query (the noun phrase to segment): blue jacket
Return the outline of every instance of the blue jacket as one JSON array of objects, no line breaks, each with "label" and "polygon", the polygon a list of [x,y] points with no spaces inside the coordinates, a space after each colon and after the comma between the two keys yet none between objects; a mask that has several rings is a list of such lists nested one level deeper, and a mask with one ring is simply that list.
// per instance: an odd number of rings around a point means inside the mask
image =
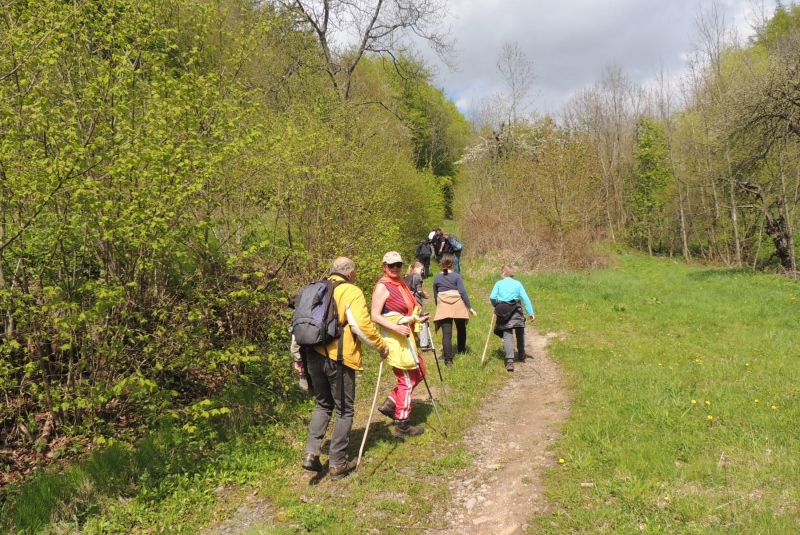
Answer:
[{"label": "blue jacket", "polygon": [[522,284],[512,277],[506,277],[497,282],[494,286],[490,296],[491,303],[494,307],[500,302],[513,302],[521,299],[524,306],[529,316],[534,316],[534,310],[531,302]]}]

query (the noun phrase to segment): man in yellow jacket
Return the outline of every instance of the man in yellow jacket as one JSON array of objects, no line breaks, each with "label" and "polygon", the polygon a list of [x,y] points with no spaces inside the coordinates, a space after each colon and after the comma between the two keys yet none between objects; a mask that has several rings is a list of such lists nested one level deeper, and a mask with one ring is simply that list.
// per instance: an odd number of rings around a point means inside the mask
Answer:
[{"label": "man in yellow jacket", "polygon": [[[363,369],[362,356],[362,342],[379,352],[383,359],[389,354],[389,348],[371,321],[363,292],[354,284],[356,268],[353,260],[341,256],[333,262],[329,279],[335,282],[343,282],[334,289],[333,296],[337,306],[340,321],[344,326],[342,341],[343,364],[338,364],[339,340],[333,340],[326,349],[322,344],[306,351],[306,360],[317,403],[312,415],[305,456],[302,463],[304,469],[318,472],[323,469],[319,459],[320,447],[335,408],[336,417],[329,450],[329,474],[332,480],[342,479],[356,468],[356,460],[346,460],[346,453],[354,414],[355,372]],[[295,367],[302,374],[304,365],[296,360]]]}]

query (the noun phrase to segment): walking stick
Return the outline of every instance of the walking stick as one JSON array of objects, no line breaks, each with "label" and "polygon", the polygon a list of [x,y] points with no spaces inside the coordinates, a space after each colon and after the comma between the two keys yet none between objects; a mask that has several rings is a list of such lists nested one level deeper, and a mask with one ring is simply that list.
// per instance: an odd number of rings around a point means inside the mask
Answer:
[{"label": "walking stick", "polygon": [[440,415],[438,409],[437,405],[431,391],[426,379],[426,375],[423,371],[422,375],[423,381],[429,394],[429,398],[433,406],[441,427],[444,437],[448,439],[447,434]]},{"label": "walking stick", "polygon": [[384,360],[382,357],[379,367],[378,379],[377,379],[375,392],[371,408],[365,428],[365,429],[357,460],[356,469],[357,470],[361,460],[366,441],[369,428],[371,421],[372,415],[374,411],[377,399],[381,377]]},{"label": "walking stick", "polygon": [[488,335],[487,336],[486,343],[483,352],[481,360],[481,365],[483,366],[486,353],[491,335],[492,334],[496,316],[497,315],[493,314]]},{"label": "walking stick", "polygon": [[430,346],[433,351],[435,359],[437,369],[442,385],[443,396],[446,402],[449,403],[447,396],[439,362],[434,343],[432,334],[428,323],[423,324],[423,328],[427,330]]}]

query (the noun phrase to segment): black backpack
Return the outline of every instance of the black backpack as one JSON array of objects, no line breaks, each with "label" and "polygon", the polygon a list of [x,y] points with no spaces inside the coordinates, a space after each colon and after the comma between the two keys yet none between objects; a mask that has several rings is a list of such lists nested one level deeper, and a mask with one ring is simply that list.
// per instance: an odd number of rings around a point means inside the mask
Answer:
[{"label": "black backpack", "polygon": [[292,323],[288,331],[295,336],[296,343],[301,346],[307,346],[326,345],[341,336],[343,326],[339,324],[338,310],[333,295],[335,288],[344,281],[332,281],[327,278],[307,285],[293,300],[294,315]]},{"label": "black backpack", "polygon": [[351,284],[345,281],[332,281],[328,278],[312,283],[303,288],[298,295],[289,302],[290,307],[294,308],[293,321],[288,331],[295,336],[295,341],[300,347],[300,352],[302,359],[305,378],[307,380],[310,393],[314,389],[311,378],[308,373],[307,352],[312,351],[314,346],[323,345],[326,355],[329,359],[328,344],[332,341],[338,339],[338,347],[337,362],[339,366],[338,373],[338,379],[341,386],[341,398],[344,403],[343,358],[343,336],[344,325],[339,322],[338,306],[333,297],[334,291],[340,284]]}]

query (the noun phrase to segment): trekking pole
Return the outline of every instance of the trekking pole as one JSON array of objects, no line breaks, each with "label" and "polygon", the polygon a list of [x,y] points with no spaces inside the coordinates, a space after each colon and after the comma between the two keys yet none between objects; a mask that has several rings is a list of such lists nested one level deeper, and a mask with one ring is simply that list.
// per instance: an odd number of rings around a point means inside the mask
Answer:
[{"label": "trekking pole", "polygon": [[427,329],[429,343],[433,351],[436,365],[439,377],[442,384],[442,388],[443,396],[446,402],[449,403],[446,392],[442,374],[435,347],[432,334],[428,323],[423,324],[423,328]]},{"label": "trekking pole", "polygon": [[371,418],[374,411],[377,399],[381,377],[384,360],[382,357],[379,368],[378,378],[376,384],[375,392],[371,408],[366,425],[361,445],[360,447],[355,470],[357,470],[361,460],[366,441],[369,428],[371,422]]},{"label": "trekking pole", "polygon": [[437,405],[427,381],[425,373],[423,371],[422,375],[423,381],[429,394],[429,398],[433,406],[442,430],[442,432],[445,438],[449,438],[447,436],[446,430],[443,424]]},{"label": "trekking pole", "polygon": [[487,336],[486,343],[483,352],[481,360],[481,365],[483,366],[486,353],[491,335],[492,334],[496,316],[497,315],[493,314],[488,335]]}]

